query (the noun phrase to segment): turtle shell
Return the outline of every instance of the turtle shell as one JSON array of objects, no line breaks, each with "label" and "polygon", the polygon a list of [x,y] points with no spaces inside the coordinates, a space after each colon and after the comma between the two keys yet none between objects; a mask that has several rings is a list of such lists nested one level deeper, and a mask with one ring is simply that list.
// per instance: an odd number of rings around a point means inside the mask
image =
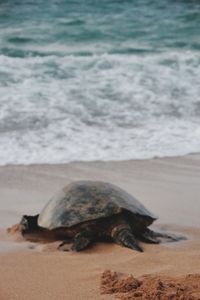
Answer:
[{"label": "turtle shell", "polygon": [[158,218],[144,207],[141,203],[128,193],[115,185],[109,183],[93,181],[76,181],[66,186],[56,195],[50,200],[41,212],[38,219],[39,226],[50,229],[53,229],[61,227],[70,227],[86,221],[108,217],[119,213],[123,210],[127,210],[135,214],[143,216],[148,216],[154,220]]}]

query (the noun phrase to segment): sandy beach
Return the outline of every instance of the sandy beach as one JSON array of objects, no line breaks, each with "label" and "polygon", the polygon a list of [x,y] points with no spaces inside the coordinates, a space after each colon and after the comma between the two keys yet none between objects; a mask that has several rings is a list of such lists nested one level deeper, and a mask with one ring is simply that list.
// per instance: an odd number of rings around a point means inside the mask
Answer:
[{"label": "sandy beach", "polygon": [[[76,300],[83,299],[114,299],[115,295],[102,293],[101,278],[104,271],[109,270],[118,274],[132,275],[136,278],[147,275],[157,278],[181,278],[190,274],[197,277],[192,277],[196,283],[196,290],[190,299],[200,299],[200,244],[200,186],[199,182],[200,174],[200,154],[181,157],[159,159],[115,162],[81,162],[57,165],[6,166],[0,168],[0,263],[1,267],[0,278],[0,300],[32,300],[39,299],[43,300],[56,299]],[[153,227],[187,236],[187,240],[176,243],[172,243],[157,245],[142,244],[145,253],[140,253],[112,244],[100,243],[81,253],[61,252],[56,250],[57,242],[44,245],[21,241],[16,241],[16,237],[7,234],[6,229],[20,220],[22,214],[37,214],[53,194],[69,182],[81,179],[86,179],[107,181],[115,184],[128,191],[141,201],[145,206],[159,216]],[[140,295],[122,299],[147,299]],[[179,299],[166,296],[160,299]]]}]

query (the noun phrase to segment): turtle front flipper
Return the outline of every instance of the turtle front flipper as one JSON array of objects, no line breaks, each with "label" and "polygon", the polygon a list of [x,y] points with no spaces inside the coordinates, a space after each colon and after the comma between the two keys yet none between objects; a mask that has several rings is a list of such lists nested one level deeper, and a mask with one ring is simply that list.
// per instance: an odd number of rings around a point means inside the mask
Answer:
[{"label": "turtle front flipper", "polygon": [[75,252],[81,251],[87,248],[88,248],[89,244],[90,246],[93,240],[91,234],[90,234],[86,231],[82,231],[84,232],[80,232],[75,235],[71,248],[69,245],[69,241],[64,241],[59,245],[58,249],[62,251],[77,251]]},{"label": "turtle front flipper", "polygon": [[138,245],[134,235],[129,226],[125,224],[122,225],[120,224],[114,227],[111,233],[111,236],[116,243],[122,246],[130,248],[139,252],[143,252],[143,249]]},{"label": "turtle front flipper", "polygon": [[80,251],[86,249],[92,242],[92,236],[86,232],[81,232],[77,234],[76,235],[73,242],[71,249],[73,251]]}]

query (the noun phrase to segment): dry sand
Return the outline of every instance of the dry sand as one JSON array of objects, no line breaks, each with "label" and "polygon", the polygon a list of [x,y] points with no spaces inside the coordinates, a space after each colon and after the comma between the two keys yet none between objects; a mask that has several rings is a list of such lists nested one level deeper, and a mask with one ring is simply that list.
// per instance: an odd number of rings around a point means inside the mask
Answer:
[{"label": "dry sand", "polygon": [[[9,166],[0,168],[0,253],[0,300],[21,300],[25,299],[34,300],[54,299],[58,300],[99,299],[114,299],[116,294],[102,293],[101,282],[102,273],[107,269],[118,273],[131,274],[138,279],[147,274],[156,280],[161,280],[165,287],[170,280],[184,285],[183,289],[192,280],[196,293],[192,299],[200,299],[198,292],[199,275],[192,275],[188,281],[188,274],[200,274],[200,181],[200,155],[191,155],[180,158],[169,158],[144,161],[75,163],[59,165]],[[69,182],[77,179],[87,179],[108,181],[118,185],[133,194],[150,209],[160,217],[154,226],[162,229],[180,233],[188,237],[188,240],[172,244],[152,245],[143,244],[144,253],[140,253],[112,244],[98,244],[82,253],[60,252],[56,250],[57,242],[43,245],[20,241],[16,242],[14,237],[6,235],[6,228],[19,221],[22,214],[37,214],[43,206],[54,193]],[[173,294],[158,295],[156,299],[190,299],[188,295],[186,298],[172,298]],[[122,299],[152,299],[132,294]]]}]

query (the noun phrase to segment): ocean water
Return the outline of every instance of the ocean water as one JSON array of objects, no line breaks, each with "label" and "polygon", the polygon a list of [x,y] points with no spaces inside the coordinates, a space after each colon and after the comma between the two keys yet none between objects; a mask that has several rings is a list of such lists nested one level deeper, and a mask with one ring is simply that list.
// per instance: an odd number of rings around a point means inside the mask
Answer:
[{"label": "ocean water", "polygon": [[0,164],[62,163],[71,161],[98,160],[144,159],[149,158],[181,155],[200,151],[200,1],[196,0],[80,0],[25,0],[0,0]]}]

